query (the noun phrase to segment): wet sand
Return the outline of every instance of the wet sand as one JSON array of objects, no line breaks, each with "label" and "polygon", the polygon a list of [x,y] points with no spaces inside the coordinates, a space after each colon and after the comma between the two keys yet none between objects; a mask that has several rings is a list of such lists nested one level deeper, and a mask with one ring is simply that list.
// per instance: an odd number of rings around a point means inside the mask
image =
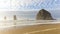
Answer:
[{"label": "wet sand", "polygon": [[0,28],[0,34],[60,34],[60,24],[41,24],[39,25],[27,26],[23,27],[19,27],[15,28],[17,27],[12,27],[9,29],[1,30]]}]

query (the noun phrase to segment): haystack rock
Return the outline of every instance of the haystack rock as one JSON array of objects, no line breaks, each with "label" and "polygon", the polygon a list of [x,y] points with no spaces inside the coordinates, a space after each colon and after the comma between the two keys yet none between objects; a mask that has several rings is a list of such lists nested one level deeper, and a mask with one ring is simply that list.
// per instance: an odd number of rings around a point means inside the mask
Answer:
[{"label": "haystack rock", "polygon": [[45,9],[41,9],[38,13],[36,17],[37,20],[53,20],[53,19],[50,12],[46,11]]}]

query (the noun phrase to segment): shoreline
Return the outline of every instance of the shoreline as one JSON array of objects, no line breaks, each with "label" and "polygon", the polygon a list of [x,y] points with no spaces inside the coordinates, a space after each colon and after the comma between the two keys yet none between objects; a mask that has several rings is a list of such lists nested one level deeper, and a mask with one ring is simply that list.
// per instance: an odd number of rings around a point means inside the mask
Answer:
[{"label": "shoreline", "polygon": [[[32,25],[32,26],[26,26],[21,28],[20,27],[15,28],[15,27],[11,28],[10,29],[0,30],[0,34],[26,34],[26,33],[34,32],[34,31],[42,31],[42,32],[38,32],[37,34],[39,34],[40,33],[41,34],[41,33],[44,34],[44,33],[47,33],[50,34],[51,33],[51,34],[56,34],[57,33],[60,34],[60,24],[41,24],[41,25]],[[49,30],[49,31],[44,31],[44,30]],[[36,34],[36,33],[32,33],[32,34]],[[51,30],[52,28],[53,30]],[[50,29],[50,30],[49,29]],[[43,30],[43,31],[42,31]],[[52,32],[52,33],[51,32]]]}]

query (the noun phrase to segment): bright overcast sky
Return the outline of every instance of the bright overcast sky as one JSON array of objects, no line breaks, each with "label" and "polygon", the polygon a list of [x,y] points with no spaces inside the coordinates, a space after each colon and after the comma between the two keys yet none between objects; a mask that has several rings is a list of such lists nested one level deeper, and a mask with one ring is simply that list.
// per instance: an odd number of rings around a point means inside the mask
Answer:
[{"label": "bright overcast sky", "polygon": [[0,0],[0,11],[15,11],[28,10],[36,10],[44,8],[45,9],[51,9],[49,10],[55,9],[53,10],[58,9],[60,9],[60,0]]}]

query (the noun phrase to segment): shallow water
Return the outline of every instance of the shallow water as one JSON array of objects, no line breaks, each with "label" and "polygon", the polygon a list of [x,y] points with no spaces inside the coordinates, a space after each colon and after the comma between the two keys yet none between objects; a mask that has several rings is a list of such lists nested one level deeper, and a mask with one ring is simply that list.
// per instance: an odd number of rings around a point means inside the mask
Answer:
[{"label": "shallow water", "polygon": [[7,21],[0,21],[0,28],[5,28],[12,27],[17,26],[15,27],[20,26],[28,26],[33,25],[44,24],[55,24],[60,23],[60,20],[20,20],[12,21],[14,20],[9,20]]}]

